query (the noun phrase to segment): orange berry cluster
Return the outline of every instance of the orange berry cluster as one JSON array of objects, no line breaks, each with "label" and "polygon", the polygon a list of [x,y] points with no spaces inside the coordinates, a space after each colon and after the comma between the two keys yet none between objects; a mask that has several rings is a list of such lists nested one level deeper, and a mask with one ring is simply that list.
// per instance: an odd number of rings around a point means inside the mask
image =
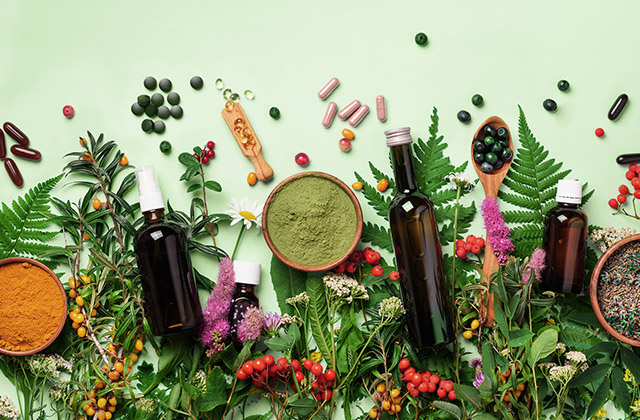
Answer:
[{"label": "orange berry cluster", "polygon": [[370,418],[377,418],[379,414],[379,409],[386,411],[390,415],[394,415],[402,410],[402,405],[403,397],[401,394],[401,390],[397,388],[393,388],[387,391],[387,386],[384,382],[377,385],[374,397],[375,401],[380,403],[378,408],[374,407],[368,413]]},{"label": "orange berry cluster", "polygon": [[[80,275],[80,280],[73,277],[69,278],[68,283],[70,287],[69,296],[70,299],[74,300],[75,306],[69,313],[69,317],[72,322],[72,328],[77,331],[79,337],[85,337],[87,332],[85,314],[87,311],[82,312],[86,305],[83,298],[81,295],[81,289],[91,283],[91,278],[85,275]],[[96,301],[94,306],[89,313],[91,317],[97,315],[97,309],[100,303]]]},{"label": "orange berry cluster", "polygon": [[[511,393],[515,395],[516,399],[520,397],[522,393],[525,389],[525,383],[519,383],[516,388],[510,388],[503,398],[503,402],[509,402]],[[512,372],[511,366],[509,366],[506,372],[501,374],[498,378],[498,383],[502,382],[506,382],[509,378]],[[513,367],[513,372],[516,372],[519,368],[516,363]]]}]

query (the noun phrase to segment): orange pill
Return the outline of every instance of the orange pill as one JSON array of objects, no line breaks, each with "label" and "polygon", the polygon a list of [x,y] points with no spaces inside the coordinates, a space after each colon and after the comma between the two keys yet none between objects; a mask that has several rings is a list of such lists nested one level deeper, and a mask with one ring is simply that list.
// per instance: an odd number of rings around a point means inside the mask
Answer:
[{"label": "orange pill", "polygon": [[346,128],[342,130],[342,136],[350,140],[354,139],[355,135],[353,131],[349,129]]}]

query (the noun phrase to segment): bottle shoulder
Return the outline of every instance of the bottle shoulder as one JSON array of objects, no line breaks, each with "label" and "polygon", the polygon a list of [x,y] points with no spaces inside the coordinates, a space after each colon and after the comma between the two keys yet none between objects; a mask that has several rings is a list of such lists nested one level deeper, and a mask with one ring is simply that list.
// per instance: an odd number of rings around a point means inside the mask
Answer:
[{"label": "bottle shoulder", "polygon": [[581,209],[577,207],[569,207],[558,205],[550,210],[547,214],[547,220],[550,221],[556,220],[554,221],[564,222],[570,220],[573,222],[582,221],[586,224],[588,219],[586,213]]},{"label": "bottle shoulder", "polygon": [[172,236],[181,236],[181,230],[174,224],[165,220],[157,223],[153,223],[145,224],[137,231],[136,236],[136,240],[139,240],[140,238],[157,236],[158,234],[162,234],[163,237]]}]

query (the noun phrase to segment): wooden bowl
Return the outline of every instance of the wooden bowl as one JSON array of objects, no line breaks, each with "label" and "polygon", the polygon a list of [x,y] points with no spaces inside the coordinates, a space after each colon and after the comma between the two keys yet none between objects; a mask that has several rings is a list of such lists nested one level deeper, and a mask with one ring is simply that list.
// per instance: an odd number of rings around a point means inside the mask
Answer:
[{"label": "wooden bowl", "polygon": [[632,339],[623,335],[616,330],[605,320],[598,302],[598,294],[599,276],[605,264],[611,256],[614,253],[621,247],[629,243],[636,241],[640,241],[640,234],[634,234],[623,239],[617,242],[605,251],[605,252],[599,259],[592,273],[590,281],[590,298],[593,309],[597,318],[606,331],[611,335],[620,341],[633,346],[640,347],[640,341]]},{"label": "wooden bowl", "polygon": [[[61,282],[51,269],[39,262],[32,259],[20,257],[13,257],[0,260],[0,267],[8,264],[17,263],[28,263],[45,271],[56,283],[60,291],[60,298],[63,304],[63,310],[59,326],[53,335],[44,343],[36,348],[20,351],[14,351],[5,349],[0,346],[0,353],[11,356],[24,356],[33,354],[42,351],[54,342],[61,332],[65,324],[68,306],[67,305],[66,293]],[[47,296],[46,299],[53,299],[58,298],[55,296]]]},{"label": "wooden bowl", "polygon": [[[319,272],[331,269],[343,262],[356,248],[361,238],[363,220],[361,208],[357,198],[348,186],[336,177],[322,172],[302,172],[289,177],[276,186],[269,196],[266,202],[263,210],[262,221],[263,234],[268,246],[275,256],[285,264],[297,270],[308,272]],[[275,246],[269,234],[268,221],[268,217],[269,208],[274,197],[283,187],[293,181],[305,177],[319,177],[330,181],[338,186],[345,192],[352,202],[356,213],[356,231],[350,246],[343,254],[336,258],[323,264],[314,266],[301,264],[288,258],[279,251]]]}]

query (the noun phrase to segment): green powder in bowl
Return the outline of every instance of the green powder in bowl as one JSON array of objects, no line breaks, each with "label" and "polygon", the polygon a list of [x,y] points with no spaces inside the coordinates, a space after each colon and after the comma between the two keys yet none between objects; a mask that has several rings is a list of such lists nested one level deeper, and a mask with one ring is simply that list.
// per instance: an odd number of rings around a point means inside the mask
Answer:
[{"label": "green powder in bowl", "polygon": [[316,172],[310,172],[300,175],[296,175],[286,180],[275,189],[267,203],[264,212],[264,233],[271,249],[282,261],[295,268],[310,271],[318,271],[331,268],[327,265],[336,265],[350,253],[358,242],[362,224],[361,211],[357,201],[348,188],[339,180],[329,175]]}]

